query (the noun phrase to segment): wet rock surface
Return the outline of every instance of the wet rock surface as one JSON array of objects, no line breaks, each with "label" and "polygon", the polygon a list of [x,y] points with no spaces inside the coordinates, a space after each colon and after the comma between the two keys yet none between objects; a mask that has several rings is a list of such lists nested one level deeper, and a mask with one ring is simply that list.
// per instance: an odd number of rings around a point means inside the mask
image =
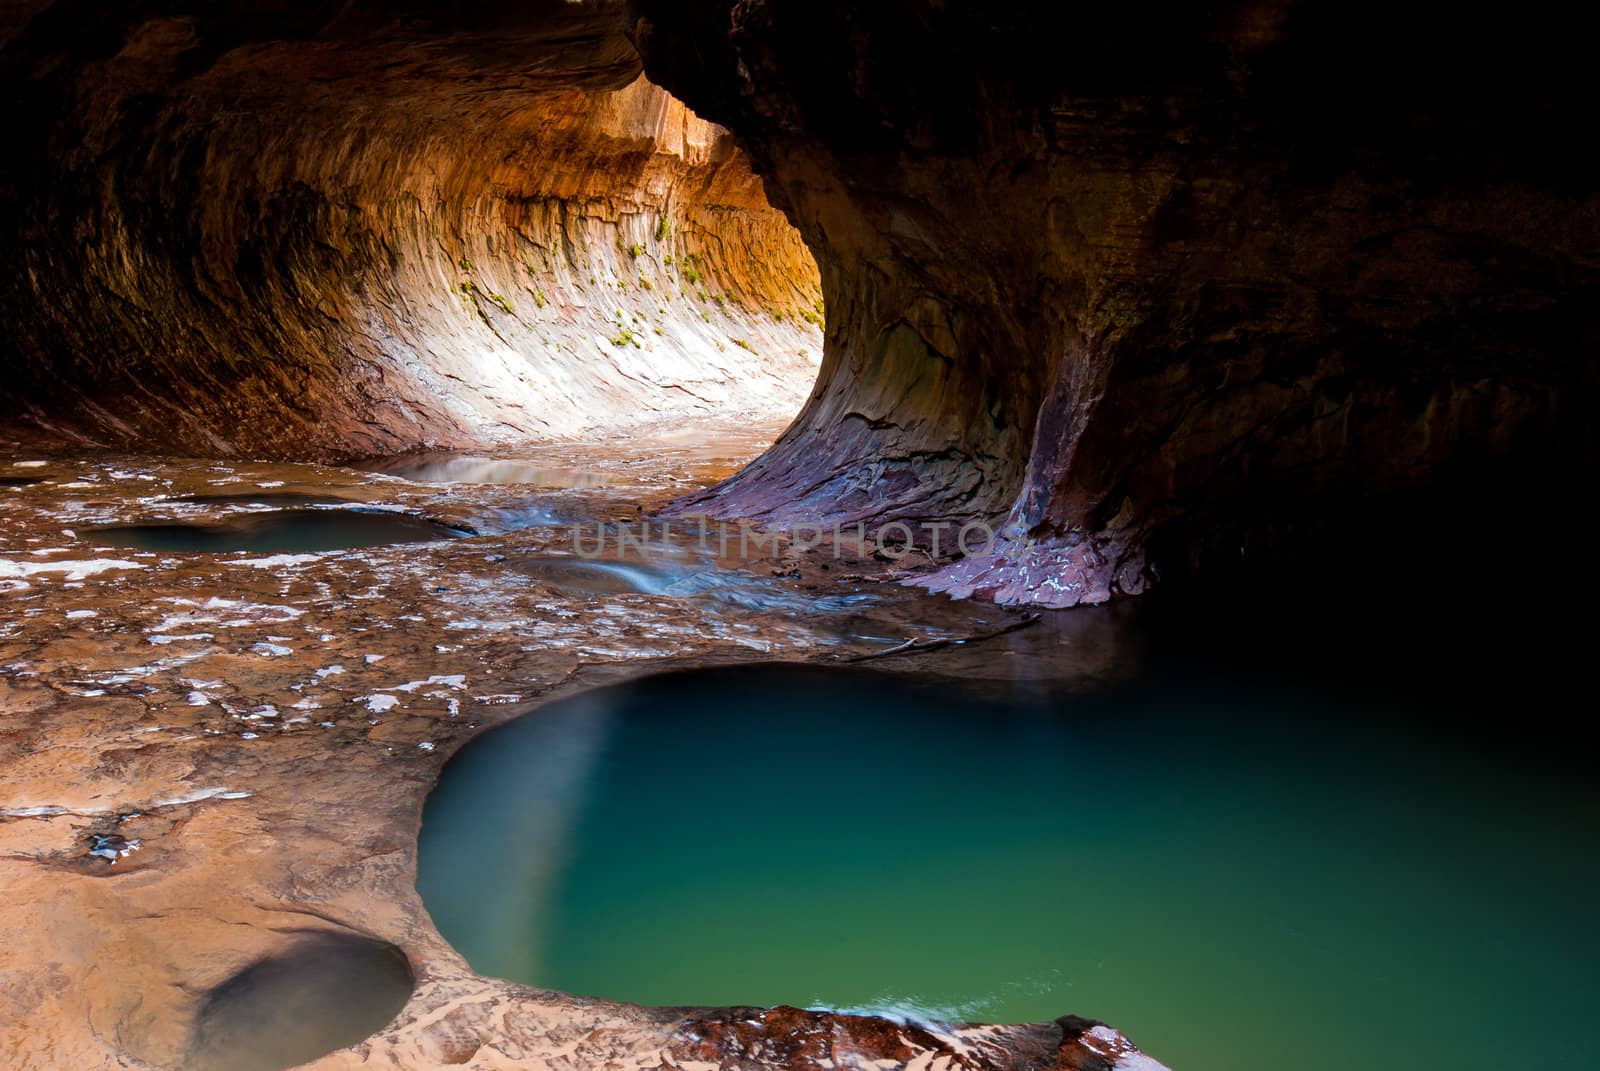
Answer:
[{"label": "wet rock surface", "polygon": [[[587,591],[545,580],[516,563],[576,557],[566,527],[546,524],[433,543],[309,554],[207,554],[101,549],[86,530],[127,516],[249,513],[257,507],[192,499],[250,488],[292,493],[303,488],[483,529],[512,510],[582,517],[588,535],[730,473],[778,430],[741,429],[708,446],[665,431],[656,441],[554,446],[521,458],[610,473],[609,487],[559,489],[537,497],[507,486],[437,487],[355,470],[264,463],[164,462],[140,458],[0,461],[41,478],[0,498],[0,759],[8,769],[0,797],[0,1047],[13,1067],[213,1067],[229,994],[249,993],[304,936],[353,935],[400,948],[415,978],[415,993],[375,1036],[315,1062],[314,1067],[824,1067],[889,1060],[931,1067],[1077,1067],[1088,1050],[1057,1027],[914,1029],[826,1014],[645,1009],[539,991],[475,975],[432,927],[414,889],[416,835],[423,802],[443,761],[464,741],[540,702],[658,668],[762,660],[872,660],[907,644],[948,644],[953,663],[1002,673],[994,653],[953,644],[1021,620],[993,606],[949,603],[866,578],[871,559],[828,568],[750,560],[729,564],[727,582],[675,592]],[[1062,633],[1049,639],[1088,679],[1115,672],[1125,653]],[[720,576],[690,545],[646,566]]]}]

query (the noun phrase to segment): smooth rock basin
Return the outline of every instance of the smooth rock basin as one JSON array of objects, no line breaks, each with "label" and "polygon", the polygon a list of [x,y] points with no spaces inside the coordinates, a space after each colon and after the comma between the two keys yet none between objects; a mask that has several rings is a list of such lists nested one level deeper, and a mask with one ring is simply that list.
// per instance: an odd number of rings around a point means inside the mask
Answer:
[{"label": "smooth rock basin", "polygon": [[161,552],[197,552],[306,553],[447,540],[467,534],[443,524],[413,515],[389,511],[349,509],[284,509],[241,514],[216,522],[162,522],[85,529],[78,534],[98,545]]},{"label": "smooth rock basin", "polygon": [[1184,1071],[1441,1067],[1488,1071],[1504,1066],[1506,1046],[1532,1045],[1549,1066],[1597,1066],[1600,1042],[1592,1030],[1600,933],[1592,899],[1600,874],[1590,835],[1600,812],[1593,788],[1426,726],[1406,727],[1388,712],[1289,692],[1164,683],[1091,698],[969,696],[951,682],[846,670],[763,666],[652,677],[550,706],[469,743],[447,766],[423,816],[418,886],[438,927],[478,971],[534,985],[649,1004],[793,1004],[933,1019],[1039,1022],[1070,1011],[1116,1023],[1148,1052]]},{"label": "smooth rock basin", "polygon": [[413,978],[405,957],[395,946],[353,935],[334,933],[305,933],[280,952],[251,965],[207,995],[201,1007],[191,1049],[182,1071],[283,1071],[364,1039],[394,1017],[412,993]]}]

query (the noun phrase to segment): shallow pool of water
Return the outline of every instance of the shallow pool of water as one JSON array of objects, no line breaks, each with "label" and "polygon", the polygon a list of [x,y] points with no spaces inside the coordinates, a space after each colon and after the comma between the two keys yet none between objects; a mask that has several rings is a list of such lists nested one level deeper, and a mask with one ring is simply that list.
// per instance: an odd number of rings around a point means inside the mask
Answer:
[{"label": "shallow pool of water", "polygon": [[460,537],[466,533],[433,521],[405,513],[348,509],[287,509],[238,514],[216,522],[159,522],[80,530],[80,537],[97,545],[160,552],[197,552],[306,553],[436,541]]},{"label": "shallow pool of water", "polygon": [[548,707],[469,744],[448,766],[424,813],[418,886],[443,933],[481,972],[572,992],[654,1004],[793,1004],[955,1020],[1040,1021],[1070,1012],[1111,1021],[1157,1058],[1182,1071],[1502,1068],[1513,1051],[1558,1067],[1600,1066],[1591,1010],[1600,993],[1600,925],[1594,909],[1600,803],[1587,783],[1474,746],[1456,731],[1403,727],[1383,710],[1284,691],[1153,685],[1113,697],[1003,701],[961,695],[949,685],[842,670],[752,668],[657,677]]}]

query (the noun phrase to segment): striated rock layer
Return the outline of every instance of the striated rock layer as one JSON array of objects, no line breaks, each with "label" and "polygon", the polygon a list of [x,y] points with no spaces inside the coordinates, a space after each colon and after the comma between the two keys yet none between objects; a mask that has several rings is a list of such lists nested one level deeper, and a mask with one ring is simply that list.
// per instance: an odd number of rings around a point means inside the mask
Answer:
[{"label": "striated rock layer", "polygon": [[1586,312],[1600,291],[1600,197],[1580,144],[1583,61],[1558,17],[1455,12],[1445,21],[1374,5],[1261,0],[1205,8],[1145,3],[1095,6],[900,0],[869,5],[793,0],[633,0],[631,30],[653,78],[738,135],[820,261],[829,317],[822,380],[802,416],[770,453],[690,508],[775,521],[991,517],[1003,532],[993,546],[923,579],[932,589],[1063,607],[1141,591],[1155,575],[1151,541],[1182,527],[1164,564],[1184,564],[1199,535],[1234,551],[1242,516],[1304,504],[1415,486],[1451,467],[1536,448],[1592,464],[1597,330]]},{"label": "striated rock layer", "polygon": [[248,5],[118,5],[69,2],[7,7],[0,78],[10,98],[0,183],[0,237],[7,265],[0,302],[7,315],[0,433],[186,454],[314,457],[535,438],[699,412],[794,412],[811,383],[820,351],[816,266],[729,138],[641,78],[638,60],[605,4],[536,3],[471,20],[442,12],[375,13],[382,5],[296,5],[272,15]]}]

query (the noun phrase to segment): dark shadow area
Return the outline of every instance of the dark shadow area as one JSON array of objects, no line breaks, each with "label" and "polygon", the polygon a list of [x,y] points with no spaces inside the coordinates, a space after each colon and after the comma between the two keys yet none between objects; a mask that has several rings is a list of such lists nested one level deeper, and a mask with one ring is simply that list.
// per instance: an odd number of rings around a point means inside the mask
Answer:
[{"label": "dark shadow area", "polygon": [[209,993],[200,1010],[185,1071],[282,1071],[365,1039],[388,1023],[408,1001],[415,982],[404,955],[394,945],[354,935],[315,933],[303,935],[285,950],[251,965]]},{"label": "dark shadow area", "polygon": [[1590,447],[1577,443],[1555,451],[1447,470],[1428,488],[1308,497],[1268,496],[1271,512],[1244,513],[1245,523],[1211,526],[1205,513],[1167,531],[1152,548],[1167,568],[1162,585],[1139,606],[1140,624],[1154,664],[1164,673],[1202,674],[1227,682],[1280,681],[1333,694],[1347,689],[1385,697],[1410,717],[1457,741],[1497,754],[1517,753],[1536,763],[1593,771],[1591,714],[1592,610],[1600,585],[1590,508],[1596,471]]}]

